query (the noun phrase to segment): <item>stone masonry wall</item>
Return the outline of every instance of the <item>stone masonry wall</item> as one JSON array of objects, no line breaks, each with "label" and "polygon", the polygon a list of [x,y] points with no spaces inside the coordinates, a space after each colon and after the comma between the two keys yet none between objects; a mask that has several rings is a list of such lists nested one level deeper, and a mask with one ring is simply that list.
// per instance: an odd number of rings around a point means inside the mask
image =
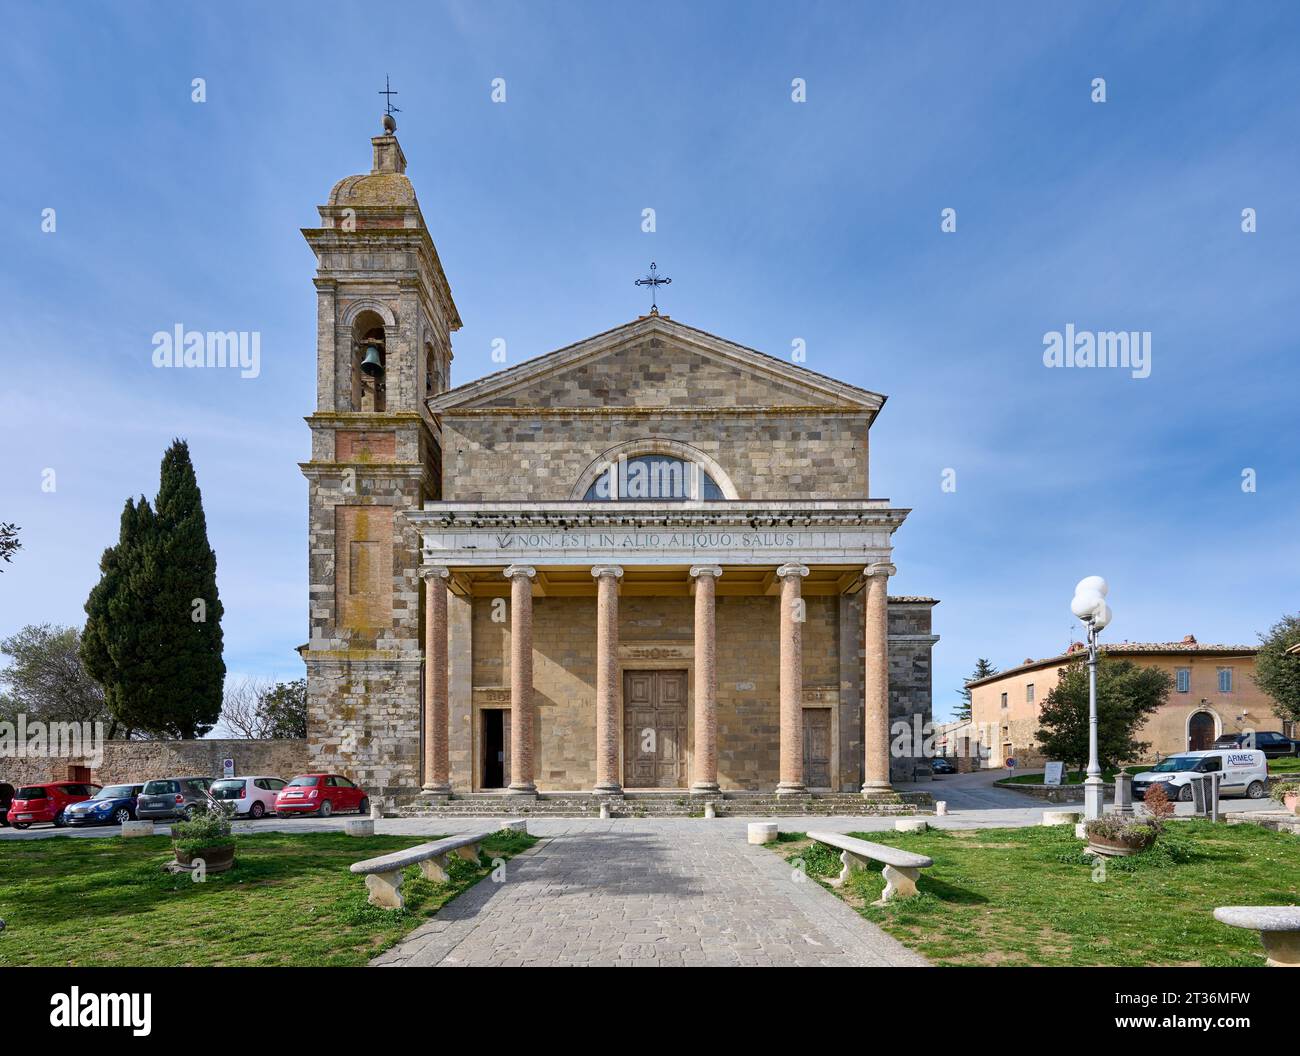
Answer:
[{"label": "stone masonry wall", "polygon": [[29,759],[0,758],[0,780],[15,785],[70,779],[70,767],[81,765],[92,767],[91,780],[98,784],[135,783],[172,776],[199,775],[222,776],[222,759],[234,758],[237,775],[273,775],[288,779],[308,769],[308,753],[306,740],[255,740],[200,739],[177,741],[140,741],[110,740],[103,743],[103,759],[97,767],[87,758]]}]

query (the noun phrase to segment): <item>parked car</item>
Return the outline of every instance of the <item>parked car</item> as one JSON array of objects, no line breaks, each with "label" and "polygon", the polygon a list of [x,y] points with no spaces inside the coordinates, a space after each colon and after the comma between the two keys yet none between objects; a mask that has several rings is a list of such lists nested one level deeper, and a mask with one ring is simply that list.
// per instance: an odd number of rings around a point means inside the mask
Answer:
[{"label": "parked car", "polygon": [[67,825],[112,824],[122,824],[135,818],[137,798],[142,790],[142,785],[123,784],[102,787],[91,798],[64,808],[63,819]]},{"label": "parked car", "polygon": [[100,785],[75,782],[56,782],[19,787],[15,792],[7,815],[10,823],[17,829],[27,829],[31,824],[50,823],[60,827],[65,824],[63,813],[67,806],[86,800],[98,792]]},{"label": "parked car", "polygon": [[1191,781],[1195,778],[1216,773],[1220,775],[1220,796],[1245,795],[1253,799],[1263,799],[1268,793],[1267,762],[1263,752],[1257,749],[1228,750],[1213,750],[1188,752],[1166,758],[1151,770],[1136,774],[1133,779],[1132,790],[1135,798],[1145,798],[1146,790],[1157,784],[1163,785],[1169,800],[1193,801],[1194,796]]},{"label": "parked car", "polygon": [[219,779],[213,783],[209,791],[212,798],[224,804],[233,804],[235,815],[246,815],[253,819],[258,819],[275,811],[276,794],[287,784],[284,780],[273,776],[259,775]]},{"label": "parked car", "polygon": [[5,782],[0,782],[0,827],[8,825],[7,813],[14,797],[14,786]]},{"label": "parked car", "polygon": [[1215,749],[1236,748],[1252,748],[1260,750],[1269,758],[1292,756],[1300,755],[1300,742],[1287,737],[1280,732],[1264,731],[1263,732],[1226,734],[1216,739],[1211,747]]},{"label": "parked car", "polygon": [[208,777],[185,776],[151,780],[145,784],[137,802],[136,813],[141,820],[163,820],[192,817],[197,811],[206,807],[211,801],[208,790],[214,780]]},{"label": "parked car", "polygon": [[953,774],[957,773],[957,769],[951,761],[944,757],[936,756],[930,760],[931,771],[935,774]]},{"label": "parked car", "polygon": [[304,814],[317,814],[321,817],[328,817],[334,813],[354,810],[362,814],[368,814],[370,809],[369,799],[364,790],[345,777],[333,774],[305,774],[294,777],[276,796],[275,807],[276,815],[285,816]]}]

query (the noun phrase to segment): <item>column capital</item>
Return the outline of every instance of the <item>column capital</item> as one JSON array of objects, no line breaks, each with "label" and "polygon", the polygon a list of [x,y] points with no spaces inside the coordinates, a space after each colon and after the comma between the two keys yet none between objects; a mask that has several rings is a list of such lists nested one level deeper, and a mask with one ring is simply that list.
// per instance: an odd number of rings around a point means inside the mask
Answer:
[{"label": "column capital", "polygon": [[594,578],[598,579],[605,576],[611,576],[617,579],[622,578],[624,571],[621,566],[613,565],[596,565],[591,568],[591,573]]},{"label": "column capital", "polygon": [[873,562],[864,569],[863,574],[863,578],[870,578],[878,575],[887,577],[895,575],[897,571],[896,566],[888,562]]},{"label": "column capital", "polygon": [[799,563],[787,563],[778,567],[775,574],[779,578],[783,579],[794,576],[803,577],[808,576],[810,571],[807,566]]},{"label": "column capital", "polygon": [[536,569],[531,566],[513,564],[503,569],[503,577],[510,579],[519,576],[525,576],[530,579],[534,578],[536,574]]},{"label": "column capital", "polygon": [[723,571],[720,566],[706,565],[701,566],[691,566],[689,572],[690,578],[697,578],[701,576],[709,576],[715,578],[722,576]]},{"label": "column capital", "polygon": [[451,576],[449,567],[436,565],[432,566],[425,565],[419,569],[420,579],[429,580],[438,578],[447,579]]}]

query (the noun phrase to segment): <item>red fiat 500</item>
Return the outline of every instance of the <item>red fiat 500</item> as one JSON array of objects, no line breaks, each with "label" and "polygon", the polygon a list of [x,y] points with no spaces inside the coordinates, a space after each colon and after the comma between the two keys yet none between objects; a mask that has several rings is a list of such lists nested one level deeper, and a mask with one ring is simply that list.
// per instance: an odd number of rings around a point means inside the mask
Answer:
[{"label": "red fiat 500", "polygon": [[60,782],[47,784],[22,786],[16,790],[7,815],[8,821],[17,829],[25,829],[35,823],[52,823],[58,827],[64,824],[62,813],[66,806],[89,799],[99,791],[100,785],[74,782]]},{"label": "red fiat 500", "polygon": [[317,814],[321,817],[328,817],[335,812],[356,811],[361,814],[369,814],[370,804],[366,792],[344,776],[331,774],[304,774],[294,778],[276,794],[275,811],[278,816],[301,814]]}]

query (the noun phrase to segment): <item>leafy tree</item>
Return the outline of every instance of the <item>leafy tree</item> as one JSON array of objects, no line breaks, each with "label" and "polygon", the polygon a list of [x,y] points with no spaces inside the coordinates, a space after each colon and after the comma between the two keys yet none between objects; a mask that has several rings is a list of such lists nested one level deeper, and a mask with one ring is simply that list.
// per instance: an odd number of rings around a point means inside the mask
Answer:
[{"label": "leafy tree", "polygon": [[306,679],[272,684],[248,679],[243,679],[226,685],[221,720],[231,732],[248,739],[305,738],[307,733]]},{"label": "leafy tree", "polygon": [[[19,527],[12,523],[0,523],[0,562],[7,563],[11,562],[13,555],[22,548],[22,544],[18,537]],[[0,572],[4,571],[0,567]]]},{"label": "leafy tree", "polygon": [[[1125,761],[1141,758],[1150,746],[1149,742],[1139,742],[1134,738],[1150,715],[1164,704],[1173,685],[1172,675],[1156,667],[1141,667],[1131,661],[1103,657],[1097,668],[1098,757],[1102,768],[1111,768]],[[1059,682],[1048,694],[1040,710],[1037,738],[1047,756],[1085,769],[1089,755],[1089,690],[1087,664],[1081,659],[1061,669]]]},{"label": "leafy tree", "polygon": [[1300,721],[1300,655],[1288,654],[1286,650],[1300,642],[1300,614],[1285,616],[1272,626],[1268,632],[1260,635],[1261,645],[1257,655],[1256,684],[1274,700],[1274,711],[1281,719],[1288,721]]},{"label": "leafy tree", "polygon": [[19,712],[25,714],[29,721],[58,722],[104,722],[107,736],[111,738],[126,733],[107,708],[102,687],[88,674],[79,656],[81,634],[76,628],[44,624],[27,626],[14,635],[0,642],[0,651],[11,658],[10,666],[0,671],[0,683],[6,690],[0,705],[0,717],[13,722]]},{"label": "leafy tree", "polygon": [[958,705],[955,715],[958,720],[970,720],[972,715],[972,694],[969,683],[997,673],[999,669],[984,658],[979,658],[973,672],[968,678],[959,693],[962,699],[962,703]]},{"label": "leafy tree", "polygon": [[159,491],[153,508],[142,496],[138,503],[128,500],[122,515],[119,544],[106,550],[101,559],[101,578],[85,604],[88,617],[81,652],[88,671],[104,686],[107,705],[124,725],[161,737],[196,738],[207,733],[220,715],[225,667],[222,659],[221,604],[216,587],[216,558],[208,542],[201,497],[186,443],[177,439],[163,457]]}]

